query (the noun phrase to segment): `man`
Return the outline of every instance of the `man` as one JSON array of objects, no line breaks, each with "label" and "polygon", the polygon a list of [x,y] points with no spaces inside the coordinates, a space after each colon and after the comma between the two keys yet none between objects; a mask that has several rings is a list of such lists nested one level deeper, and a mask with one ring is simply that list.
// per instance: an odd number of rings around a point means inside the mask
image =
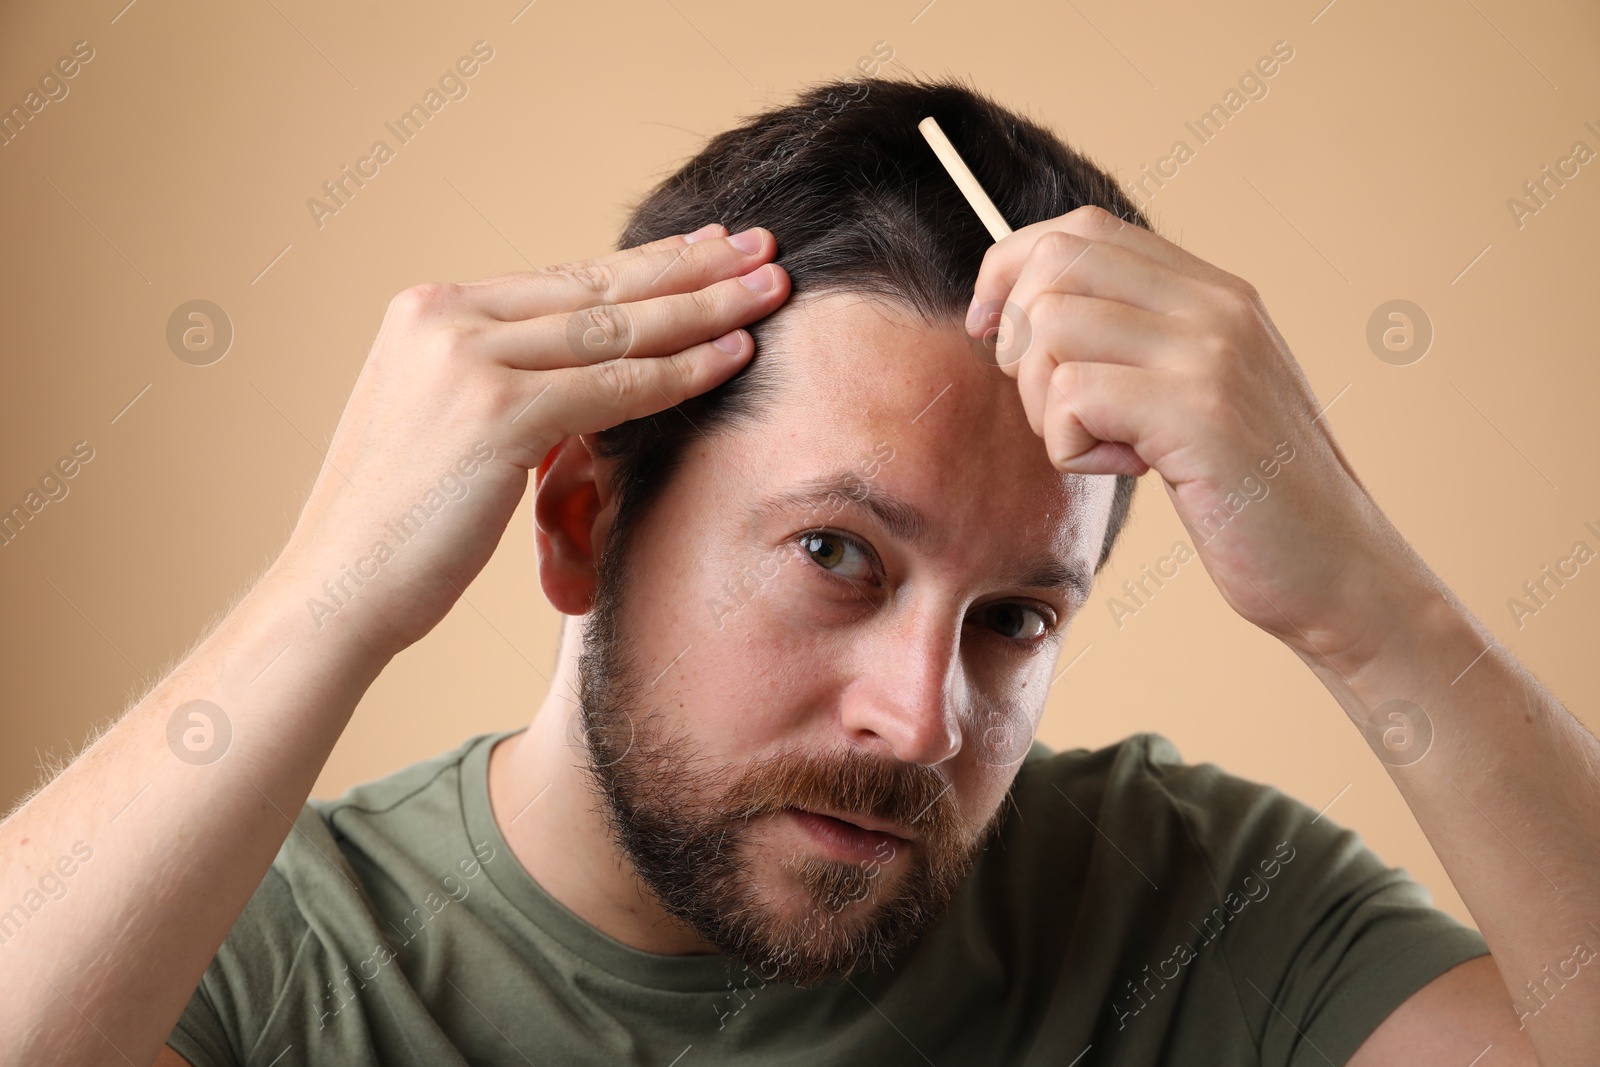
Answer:
[{"label": "man", "polygon": [[[548,271],[408,290],[390,306],[301,519],[278,561],[186,661],[2,827],[11,899],[72,839],[92,839],[93,861],[5,945],[13,995],[0,1001],[14,1062],[303,1063],[1580,1064],[1600,1038],[1599,929],[1600,746],[1466,611],[1390,526],[1340,452],[1284,342],[1249,285],[1155,235],[1109,178],[1040,128],[958,85],[876,81],[820,87],[717,138],[634,210],[616,254]],[[1385,761],[1482,929],[1482,936],[1430,907],[1424,891],[1303,804],[1208,766],[1189,766],[1158,736],[1055,755],[1032,742],[1066,632],[1125,517],[1134,477],[1154,468],[1228,604],[1301,655],[1360,729],[1432,725],[1424,759]],[[541,591],[571,622],[548,695],[528,730],[484,737],[330,801],[301,806],[357,700],[387,661],[434,626],[489,557],[532,472]],[[935,115],[1017,232],[991,244],[914,128]]]}]

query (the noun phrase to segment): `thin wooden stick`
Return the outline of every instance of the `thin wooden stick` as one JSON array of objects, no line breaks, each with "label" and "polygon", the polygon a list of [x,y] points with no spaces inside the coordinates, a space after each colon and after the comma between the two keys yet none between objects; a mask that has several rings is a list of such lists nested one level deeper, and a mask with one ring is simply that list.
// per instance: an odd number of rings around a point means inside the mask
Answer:
[{"label": "thin wooden stick", "polygon": [[939,159],[993,238],[997,243],[1013,231],[934,118],[930,115],[919,122],[918,127]]}]

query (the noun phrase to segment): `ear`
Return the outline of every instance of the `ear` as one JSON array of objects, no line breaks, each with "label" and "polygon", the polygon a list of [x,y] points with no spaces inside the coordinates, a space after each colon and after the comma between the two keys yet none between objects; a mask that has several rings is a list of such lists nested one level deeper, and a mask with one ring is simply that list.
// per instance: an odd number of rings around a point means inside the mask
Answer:
[{"label": "ear", "polygon": [[609,481],[614,464],[603,459],[597,461],[583,436],[568,437],[550,451],[535,471],[534,521],[540,584],[549,603],[565,615],[584,615],[590,610],[597,581],[597,545],[602,547],[614,515],[614,498]]}]

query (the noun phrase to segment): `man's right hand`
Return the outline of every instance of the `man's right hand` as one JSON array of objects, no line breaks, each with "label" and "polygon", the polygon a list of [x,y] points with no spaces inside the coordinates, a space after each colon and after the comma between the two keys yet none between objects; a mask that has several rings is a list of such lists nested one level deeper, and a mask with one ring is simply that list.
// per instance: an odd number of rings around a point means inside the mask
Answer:
[{"label": "man's right hand", "polygon": [[325,465],[275,571],[296,577],[320,626],[352,623],[374,649],[391,656],[436,626],[490,557],[527,485],[528,474],[559,441],[654,413],[716,386],[743,366],[753,351],[752,337],[739,327],[774,311],[789,294],[788,276],[773,260],[777,241],[760,227],[731,237],[715,223],[701,230],[583,262],[463,284],[424,284],[393,299],[331,443]]},{"label": "man's right hand", "polygon": [[[0,998],[0,1064],[153,1063],[290,830],[359,699],[390,659],[435,626],[490,557],[537,464],[560,441],[663,410],[730,378],[750,357],[754,340],[740,327],[774,311],[790,293],[771,232],[754,229],[736,246],[720,225],[596,259],[466,284],[417,286],[394,299],[331,442],[326,462],[283,552],[247,594],[185,658],[67,768],[0,825],[0,905],[41,898],[36,888],[65,857],[93,857],[74,873],[70,894],[0,914],[7,996]],[[711,343],[731,332],[738,345],[729,353]]]}]

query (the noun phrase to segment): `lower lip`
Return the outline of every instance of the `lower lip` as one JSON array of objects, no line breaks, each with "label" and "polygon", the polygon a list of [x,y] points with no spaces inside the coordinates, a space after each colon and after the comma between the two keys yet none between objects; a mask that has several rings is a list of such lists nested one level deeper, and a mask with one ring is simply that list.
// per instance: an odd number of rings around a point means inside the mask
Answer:
[{"label": "lower lip", "polygon": [[811,839],[833,858],[848,862],[876,861],[880,864],[887,864],[901,851],[911,847],[909,841],[891,834],[863,829],[852,824],[831,817],[797,809],[786,809],[786,813],[799,823]]}]

